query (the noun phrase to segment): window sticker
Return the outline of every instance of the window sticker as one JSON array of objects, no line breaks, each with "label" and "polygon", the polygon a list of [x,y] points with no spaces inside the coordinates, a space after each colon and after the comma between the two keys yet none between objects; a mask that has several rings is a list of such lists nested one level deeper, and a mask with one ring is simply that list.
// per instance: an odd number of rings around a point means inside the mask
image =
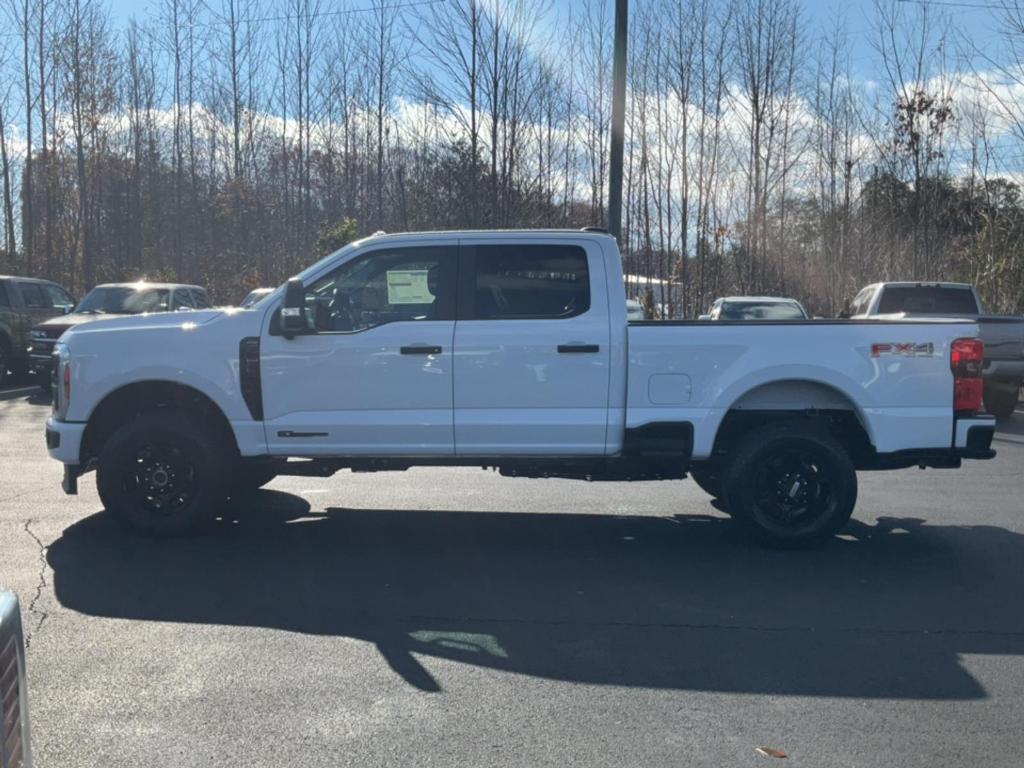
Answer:
[{"label": "window sticker", "polygon": [[388,304],[392,305],[413,304],[429,304],[433,302],[435,297],[429,290],[428,281],[429,269],[410,269],[408,270],[388,270],[386,274],[387,280]]}]

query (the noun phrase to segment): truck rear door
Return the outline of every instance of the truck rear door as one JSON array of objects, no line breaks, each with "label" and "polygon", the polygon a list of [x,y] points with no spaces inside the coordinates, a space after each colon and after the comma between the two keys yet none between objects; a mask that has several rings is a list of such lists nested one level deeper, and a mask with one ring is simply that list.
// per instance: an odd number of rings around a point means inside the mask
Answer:
[{"label": "truck rear door", "polygon": [[525,240],[511,244],[482,238],[463,240],[460,248],[458,316],[455,334],[454,411],[456,455],[591,455],[604,453],[608,418],[610,342],[609,312],[603,256],[599,249],[586,240]]}]

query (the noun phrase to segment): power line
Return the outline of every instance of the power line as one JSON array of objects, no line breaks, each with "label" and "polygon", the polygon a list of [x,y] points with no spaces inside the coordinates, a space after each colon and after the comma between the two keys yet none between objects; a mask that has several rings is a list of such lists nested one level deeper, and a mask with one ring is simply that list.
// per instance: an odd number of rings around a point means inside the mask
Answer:
[{"label": "power line", "polygon": [[933,6],[956,7],[976,9],[1001,10],[1007,10],[1007,5],[1001,5],[981,3],[959,2],[955,0],[896,0],[903,4],[915,4],[925,6]]},{"label": "power line", "polygon": [[[404,8],[433,5],[443,2],[445,0],[414,0],[409,2],[405,2],[388,5],[382,5],[332,11],[316,12],[304,15],[294,15],[290,14],[244,19],[239,19],[236,23],[241,24],[256,23],[274,21],[291,21],[297,19],[311,19],[340,16],[366,12],[399,10]],[[212,10],[209,11],[219,19],[220,23],[226,24],[231,22]],[[193,26],[204,26],[209,27],[216,26],[216,23],[197,23]]]},{"label": "power line", "polygon": [[[392,11],[407,8],[434,5],[444,2],[446,0],[409,0],[411,1],[385,5],[377,5],[333,11],[326,11],[316,12],[305,15],[295,15],[289,14],[236,20],[239,25],[244,24],[279,21],[290,21],[301,18],[306,19],[314,19],[339,16],[378,11]],[[194,22],[188,26],[195,27],[210,28],[224,24],[230,24],[230,21],[208,7],[207,11],[217,19],[217,22]],[[22,33],[0,33],[0,37],[22,38]]]}]

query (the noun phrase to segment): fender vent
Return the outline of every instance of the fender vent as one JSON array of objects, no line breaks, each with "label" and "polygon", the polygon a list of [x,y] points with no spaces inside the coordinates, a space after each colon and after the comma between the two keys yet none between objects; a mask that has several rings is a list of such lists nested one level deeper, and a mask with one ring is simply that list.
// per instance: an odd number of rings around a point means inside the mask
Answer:
[{"label": "fender vent", "polygon": [[253,419],[257,421],[263,421],[262,391],[260,369],[260,339],[256,337],[248,337],[241,340],[239,351],[239,370],[241,394]]}]

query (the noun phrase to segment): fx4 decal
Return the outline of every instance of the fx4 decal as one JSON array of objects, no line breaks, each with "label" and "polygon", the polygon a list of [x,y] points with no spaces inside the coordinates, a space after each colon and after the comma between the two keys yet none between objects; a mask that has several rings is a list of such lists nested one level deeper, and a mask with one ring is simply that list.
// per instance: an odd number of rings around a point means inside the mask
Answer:
[{"label": "fx4 decal", "polygon": [[872,357],[891,356],[916,357],[923,357],[934,356],[935,352],[933,343],[878,343],[872,344],[871,351]]}]

